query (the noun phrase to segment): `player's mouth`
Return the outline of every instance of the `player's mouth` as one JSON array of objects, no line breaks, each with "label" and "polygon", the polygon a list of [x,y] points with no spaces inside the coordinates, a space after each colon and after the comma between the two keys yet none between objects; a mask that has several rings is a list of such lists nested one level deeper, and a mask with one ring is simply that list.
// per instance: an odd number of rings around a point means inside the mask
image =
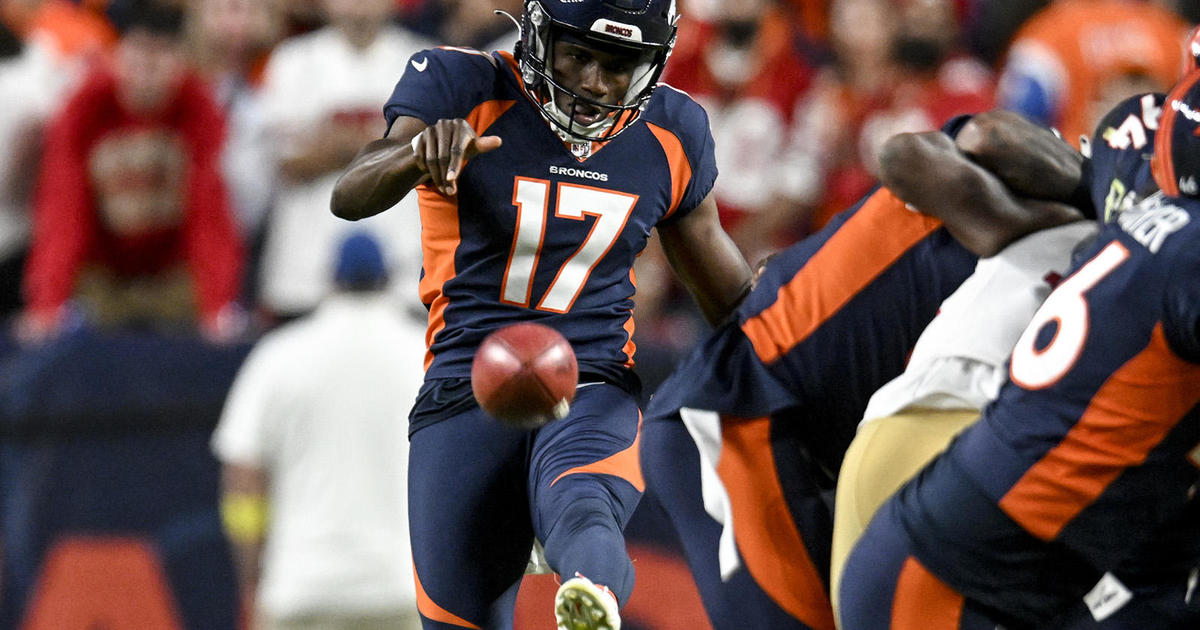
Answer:
[{"label": "player's mouth", "polygon": [[596,123],[604,117],[605,113],[599,108],[591,105],[583,104],[576,104],[574,108],[572,119],[576,122],[586,126]]}]

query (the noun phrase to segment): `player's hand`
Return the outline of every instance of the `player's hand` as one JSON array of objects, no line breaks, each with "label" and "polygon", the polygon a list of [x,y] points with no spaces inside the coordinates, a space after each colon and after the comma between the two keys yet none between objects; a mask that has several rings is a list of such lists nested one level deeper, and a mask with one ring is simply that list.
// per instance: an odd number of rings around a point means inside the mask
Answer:
[{"label": "player's hand", "polygon": [[766,271],[770,263],[778,256],[779,252],[774,252],[762,258],[755,266],[752,273],[750,284],[750,289],[752,290],[757,287],[759,281]]},{"label": "player's hand", "polygon": [[466,161],[479,154],[499,148],[503,140],[497,136],[477,136],[473,128],[464,119],[443,119],[421,131],[413,140],[414,159],[419,169],[428,175],[431,185],[447,196],[455,195],[457,191],[457,178]]}]

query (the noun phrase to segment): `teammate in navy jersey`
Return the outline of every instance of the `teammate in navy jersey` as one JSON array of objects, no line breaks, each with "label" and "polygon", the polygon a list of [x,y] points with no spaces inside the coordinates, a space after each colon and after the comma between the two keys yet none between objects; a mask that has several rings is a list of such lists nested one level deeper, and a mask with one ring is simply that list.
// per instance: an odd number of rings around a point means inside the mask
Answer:
[{"label": "teammate in navy jersey", "polygon": [[1166,95],[1159,93],[1147,93],[1131,96],[1118,104],[1100,120],[1089,142],[1090,158],[1087,170],[1091,181],[1090,194],[1102,223],[1114,220],[1116,215],[1159,190],[1149,169],[1154,147],[1154,137]]},{"label": "teammate in navy jersey", "polygon": [[[710,322],[723,320],[749,288],[750,269],[720,226],[711,191],[717,173],[706,113],[684,93],[655,84],[675,40],[674,0],[527,0],[521,16],[521,39],[515,55],[450,48],[422,51],[412,57],[384,110],[388,136],[366,146],[338,182],[331,204],[335,215],[354,220],[384,211],[415,187],[419,196],[424,260],[420,292],[429,312],[427,379],[410,417],[410,520],[420,608],[426,628],[509,628],[518,584],[535,538],[543,544],[547,563],[564,578],[555,602],[560,629],[619,628],[618,602],[626,603],[633,586],[633,571],[621,533],[644,488],[637,453],[640,418],[633,365],[633,262],[655,227],[672,264]],[[475,349],[486,335],[502,325],[532,320],[554,327],[571,342],[579,363],[581,384],[568,417],[533,431],[515,431],[489,419],[473,400],[468,378]]]},{"label": "teammate in navy jersey", "polygon": [[[1200,601],[1194,595],[1200,563],[1200,506],[1195,495],[1200,476],[1200,172],[1200,72],[1193,71],[1168,94],[1154,138],[1150,172],[1160,190],[1118,212],[1080,256],[1074,270],[1047,299],[1017,343],[1009,363],[1009,380],[979,420],[881,508],[848,559],[840,589],[841,617],[845,630],[916,627],[975,628],[1200,628]],[[1102,128],[1118,129],[1125,118],[1119,115]]]},{"label": "teammate in navy jersey", "polygon": [[[1030,210],[1004,190],[985,189],[981,168],[946,182],[939,178],[930,183],[941,195],[956,195],[959,211],[946,214],[947,225],[909,208],[886,188],[878,189],[817,234],[789,248],[768,263],[735,316],[693,351],[659,389],[649,406],[641,450],[649,494],[662,506],[678,533],[711,620],[717,630],[765,628],[832,629],[833,617],[827,589],[831,534],[830,494],[843,452],[853,436],[870,394],[901,371],[914,343],[943,300],[974,270],[977,255],[988,255],[1029,231],[1079,219],[1082,215],[1064,204]],[[1011,185],[1028,195],[1069,200],[1079,186],[1083,157],[1049,132],[1027,123],[1014,131],[1022,141],[1007,144],[1002,156],[992,156],[991,139],[1011,122],[1000,113],[949,122],[944,131],[970,141],[977,160],[1004,166]],[[951,230],[973,249],[969,252],[950,235]]]},{"label": "teammate in navy jersey", "polygon": [[[873,394],[853,442],[848,450],[838,477],[831,575],[835,614],[838,609],[837,592],[841,570],[848,552],[880,505],[948,445],[953,436],[978,419],[980,410],[994,399],[1007,376],[1007,360],[1020,335],[1057,281],[1067,274],[1074,252],[1100,227],[1096,221],[1082,221],[1029,235],[980,263],[970,278],[940,306],[938,315],[922,333],[902,375]],[[1150,158],[1164,95],[1151,93],[1128,98],[1105,115],[1083,148],[1090,154],[1078,192],[1083,206],[1099,207],[1099,216],[1114,221],[1117,214],[1158,189],[1151,176]],[[965,156],[933,134],[901,134],[884,143],[881,179],[898,195],[917,205],[936,207],[943,195],[930,189],[925,182],[951,172]],[[1026,142],[1020,134],[1008,134],[996,127],[992,142],[998,145]]]}]

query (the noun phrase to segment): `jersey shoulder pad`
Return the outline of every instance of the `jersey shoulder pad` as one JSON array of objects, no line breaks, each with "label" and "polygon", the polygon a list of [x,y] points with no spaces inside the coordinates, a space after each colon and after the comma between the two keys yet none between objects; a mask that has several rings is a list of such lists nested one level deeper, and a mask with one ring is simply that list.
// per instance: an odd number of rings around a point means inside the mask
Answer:
[{"label": "jersey shoulder pad", "polygon": [[704,200],[714,187],[717,174],[714,143],[709,125],[707,113],[689,94],[660,82],[643,115],[644,122],[667,131],[676,138],[688,162],[691,176],[678,208],[670,218],[677,219],[687,214]]},{"label": "jersey shoulder pad", "polygon": [[643,115],[645,121],[672,132],[677,136],[687,149],[692,145],[712,144],[707,113],[690,95],[667,84],[660,82]]},{"label": "jersey shoulder pad", "polygon": [[494,97],[500,65],[498,60],[488,54],[474,49],[454,47],[439,47],[419,51],[411,56],[405,65],[404,72],[383,109],[389,128],[396,118],[403,115],[417,117],[431,125],[441,118],[460,118],[465,116],[480,103]]}]

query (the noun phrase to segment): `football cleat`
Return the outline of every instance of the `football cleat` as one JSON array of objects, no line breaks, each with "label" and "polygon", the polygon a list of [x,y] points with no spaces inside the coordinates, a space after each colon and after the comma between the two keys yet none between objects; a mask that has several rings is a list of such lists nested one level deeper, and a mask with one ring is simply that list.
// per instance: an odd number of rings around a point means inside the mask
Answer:
[{"label": "football cleat", "polygon": [[601,585],[596,585],[577,572],[575,577],[563,582],[558,589],[555,599],[555,612],[558,630],[620,630],[621,625],[618,604],[616,598],[608,588]]}]

